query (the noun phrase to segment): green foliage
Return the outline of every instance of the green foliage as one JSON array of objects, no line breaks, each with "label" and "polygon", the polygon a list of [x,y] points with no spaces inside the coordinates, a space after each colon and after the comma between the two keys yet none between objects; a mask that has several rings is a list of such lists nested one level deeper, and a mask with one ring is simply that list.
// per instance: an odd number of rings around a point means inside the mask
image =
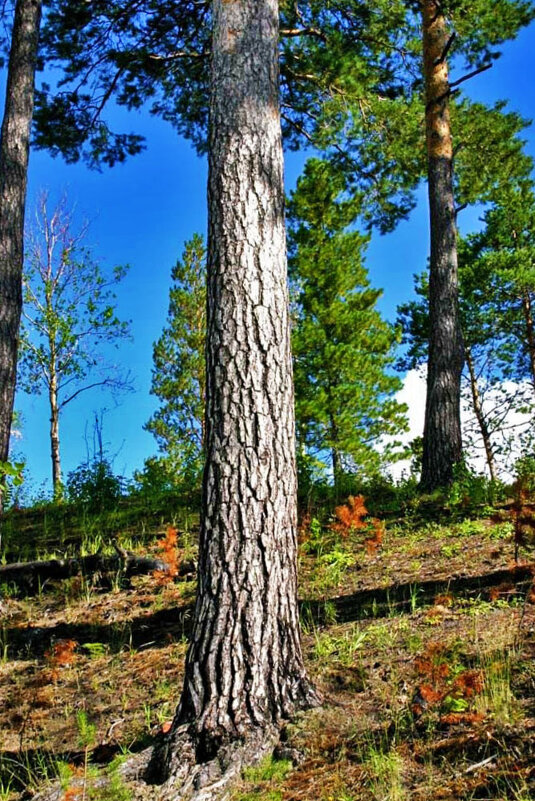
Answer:
[{"label": "green foliage", "polygon": [[205,248],[203,238],[196,234],[185,246],[183,255],[173,268],[167,322],[162,334],[153,349],[152,393],[160,399],[160,406],[145,426],[155,437],[164,458],[147,460],[144,471],[137,477],[146,483],[159,483],[163,487],[182,482],[198,486],[201,472],[204,434],[205,360],[204,354],[206,327]]},{"label": "green foliage", "polygon": [[123,478],[114,475],[110,463],[104,459],[96,459],[89,463],[83,464],[69,473],[66,486],[68,500],[86,506],[89,511],[95,512],[111,508],[116,505],[123,493]]},{"label": "green foliage", "polygon": [[292,763],[288,760],[280,760],[272,757],[268,757],[263,760],[261,764],[256,767],[246,768],[242,776],[248,781],[255,782],[261,782],[278,781],[283,780],[292,768]]},{"label": "green foliage", "polygon": [[358,214],[359,206],[355,200],[345,197],[339,175],[323,161],[310,159],[289,204],[290,235],[289,240],[289,266],[293,297],[294,325],[292,343],[293,347],[298,441],[301,454],[323,459],[330,452],[336,481],[344,469],[367,473],[377,472],[381,459],[376,448],[381,437],[398,433],[405,428],[404,408],[391,397],[401,386],[399,379],[388,373],[397,336],[396,330],[382,319],[375,307],[380,292],[370,287],[361,256],[368,238],[349,228]]},{"label": "green foliage", "polygon": [[358,625],[354,625],[342,635],[335,635],[326,631],[316,633],[314,648],[314,655],[315,659],[323,663],[328,662],[335,657],[338,662],[349,667],[355,663],[355,655],[363,646],[367,637],[367,632],[359,629]]},{"label": "green foliage", "polygon": [[452,506],[461,506],[466,513],[469,508],[486,507],[492,507],[503,492],[503,485],[473,471],[465,464],[460,463],[454,467],[454,479],[447,492],[447,502]]},{"label": "green foliage", "polygon": [[25,462],[0,462],[0,511],[5,508],[17,498],[16,492],[24,483],[24,474]]},{"label": "green foliage", "polygon": [[76,721],[77,725],[79,746],[83,748],[88,748],[93,744],[96,736],[96,725],[90,722],[86,712],[82,710],[78,710],[76,717]]},{"label": "green foliage", "polygon": [[[280,60],[283,133],[288,147],[295,149],[312,144],[344,178],[347,193],[360,199],[365,222],[387,231],[414,206],[414,189],[425,176],[425,145],[422,123],[422,97],[420,4],[412,0],[342,0],[333,4],[314,0],[280,0]],[[147,0],[126,6],[117,0],[88,7],[84,0],[58,0],[47,11],[41,38],[41,58],[61,71],[60,85],[42,84],[36,94],[34,142],[71,161],[84,158],[93,166],[120,161],[143,148],[141,136],[116,133],[102,119],[104,100],[113,96],[117,103],[133,110],[146,105],[152,114],[160,115],[194,143],[201,153],[207,149],[209,51],[211,24],[211,4],[192,0]],[[469,69],[495,61],[503,42],[514,37],[535,15],[532,0],[497,0],[490,5],[487,0],[446,2],[447,19],[457,35],[449,52],[454,65],[463,60]],[[477,155],[482,142],[462,134],[477,113],[468,107],[455,129],[468,160]],[[486,137],[483,148],[490,153],[499,148],[499,138]],[[291,35],[297,30],[307,31],[308,35]]]},{"label": "green foliage", "polygon": [[515,478],[518,486],[524,492],[529,495],[535,493],[535,455],[532,453],[528,453],[516,460],[514,467]]},{"label": "green foliage", "polygon": [[292,769],[292,763],[288,760],[280,760],[268,755],[258,766],[246,768],[243,772],[243,780],[249,784],[253,785],[252,789],[245,792],[239,792],[231,797],[235,801],[254,801],[262,799],[262,801],[282,801],[282,793],[277,789],[277,785],[281,783]]},{"label": "green foliage", "polygon": [[17,462],[13,463],[9,462],[0,462],[0,482],[6,479],[10,479],[13,485],[17,487],[22,485],[24,480],[23,474],[25,463],[23,462]]}]

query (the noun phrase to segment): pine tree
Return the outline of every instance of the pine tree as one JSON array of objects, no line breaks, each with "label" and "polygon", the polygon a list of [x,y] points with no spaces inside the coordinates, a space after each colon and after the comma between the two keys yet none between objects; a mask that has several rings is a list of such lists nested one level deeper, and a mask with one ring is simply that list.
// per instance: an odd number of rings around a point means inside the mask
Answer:
[{"label": "pine tree", "polygon": [[159,398],[161,405],[145,426],[156,438],[168,473],[174,474],[175,480],[186,479],[188,483],[198,484],[202,466],[205,436],[204,425],[206,311],[206,255],[204,241],[201,235],[195,235],[186,245],[181,258],[173,268],[167,322],[162,334],[154,345],[153,352],[152,393]]},{"label": "pine tree", "polygon": [[335,484],[339,484],[344,471],[368,475],[378,471],[382,461],[378,446],[383,436],[399,433],[404,427],[403,409],[392,396],[401,386],[399,379],[388,371],[397,337],[397,331],[382,319],[375,305],[382,292],[371,288],[363,261],[363,254],[369,237],[349,228],[360,211],[357,201],[344,199],[341,176],[321,160],[313,159],[308,162],[289,203],[290,237],[290,275],[294,291],[295,321],[292,342],[294,358],[298,442],[301,450],[320,456],[329,450]]},{"label": "pine tree", "polygon": [[239,772],[242,762],[265,752],[281,721],[318,700],[305,672],[300,645],[297,587],[296,479],[294,445],[294,420],[286,264],[282,146],[279,114],[278,33],[278,3],[274,0],[215,0],[212,45],[208,203],[209,208],[206,423],[206,452],[200,537],[198,593],[181,699],[171,731],[165,764],[171,780],[182,784],[182,795],[191,787]]},{"label": "pine tree", "polygon": [[[460,312],[465,357],[464,394],[473,412],[491,478],[497,477],[497,457],[506,455],[524,443],[516,427],[511,429],[508,417],[512,410],[527,415],[535,403],[532,353],[535,340],[531,310],[535,295],[535,275],[533,267],[535,256],[535,201],[530,182],[525,180],[501,190],[495,202],[484,214],[482,231],[459,239]],[[416,291],[420,298],[399,308],[400,318],[409,348],[403,367],[412,368],[425,361],[429,326],[428,309],[428,279],[425,273],[416,277]],[[464,435],[474,451],[477,446],[469,423],[465,424]]]}]

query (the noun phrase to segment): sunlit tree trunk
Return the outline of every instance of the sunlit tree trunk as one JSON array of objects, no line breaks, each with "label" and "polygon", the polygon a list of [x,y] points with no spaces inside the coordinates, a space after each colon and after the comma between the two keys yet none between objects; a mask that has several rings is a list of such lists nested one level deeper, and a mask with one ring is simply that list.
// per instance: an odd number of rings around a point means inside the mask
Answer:
[{"label": "sunlit tree trunk", "polygon": [[184,770],[183,726],[187,727],[197,763],[210,761],[225,745],[254,738],[318,699],[305,673],[300,646],[296,575],[296,484],[293,399],[285,245],[283,165],[279,111],[278,64],[278,0],[214,0],[210,108],[207,375],[206,449],[197,600],[183,691],[173,728],[168,769],[177,776]]},{"label": "sunlit tree trunk", "polygon": [[429,301],[430,332],[421,485],[427,492],[451,482],[455,465],[462,457],[460,411],[461,375],[463,363],[463,347],[458,312],[458,280],[455,209],[453,190],[453,155],[448,104],[449,86],[447,59],[448,31],[441,4],[436,0],[422,0],[423,50],[425,82],[426,124],[431,243],[430,258]]},{"label": "sunlit tree trunk", "polygon": [[6,96],[0,143],[0,461],[7,461],[15,391],[18,341],[22,301],[23,240],[30,130],[33,112],[34,83],[41,12],[41,0],[18,0],[15,10],[7,78]]}]

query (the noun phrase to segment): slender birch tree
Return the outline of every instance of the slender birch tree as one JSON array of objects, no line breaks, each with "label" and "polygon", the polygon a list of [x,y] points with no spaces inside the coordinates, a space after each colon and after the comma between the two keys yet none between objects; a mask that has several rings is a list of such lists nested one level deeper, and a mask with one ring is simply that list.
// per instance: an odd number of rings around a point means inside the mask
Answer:
[{"label": "slender birch tree", "polygon": [[38,205],[35,223],[30,236],[24,276],[24,308],[21,337],[20,387],[29,393],[47,392],[50,412],[50,439],[53,489],[56,497],[61,496],[62,480],[60,449],[60,416],[65,407],[86,391],[98,387],[106,387],[115,392],[131,388],[129,379],[103,360],[101,349],[103,345],[128,336],[128,323],[118,320],[115,309],[115,297],[111,288],[125,275],[126,267],[116,267],[111,275],[105,275],[84,244],[87,224],[76,230],[64,196],[51,212],[47,205],[47,193],[42,193]]}]

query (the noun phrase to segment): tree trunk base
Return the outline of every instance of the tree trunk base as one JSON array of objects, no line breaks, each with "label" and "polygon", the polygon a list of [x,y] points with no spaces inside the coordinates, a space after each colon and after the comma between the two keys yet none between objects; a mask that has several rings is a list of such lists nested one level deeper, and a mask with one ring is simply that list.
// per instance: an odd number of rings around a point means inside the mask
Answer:
[{"label": "tree trunk base", "polygon": [[[196,743],[191,734],[190,726],[186,724],[176,729],[167,742],[161,747],[154,750],[148,772],[148,781],[155,781],[164,778],[158,795],[159,801],[222,801],[227,798],[231,788],[239,779],[243,768],[257,764],[267,756],[272,754],[279,740],[280,730],[276,725],[265,729],[254,729],[245,738],[232,741],[220,747],[215,757],[208,761],[199,763],[196,756],[197,748]],[[166,771],[163,778],[161,770]]]}]

